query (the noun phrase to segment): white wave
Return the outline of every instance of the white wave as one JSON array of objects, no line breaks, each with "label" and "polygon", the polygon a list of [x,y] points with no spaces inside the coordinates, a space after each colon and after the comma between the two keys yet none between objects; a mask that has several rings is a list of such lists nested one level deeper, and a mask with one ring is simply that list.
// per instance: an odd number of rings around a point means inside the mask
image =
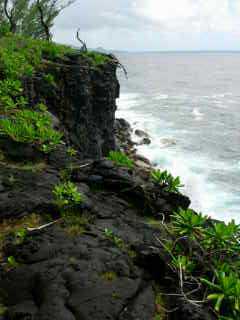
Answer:
[{"label": "white wave", "polygon": [[198,110],[200,109],[198,108],[193,108],[192,113],[195,117],[199,118],[203,117],[204,114]]},{"label": "white wave", "polygon": [[130,109],[137,106],[139,104],[140,96],[139,94],[133,93],[125,93],[120,95],[120,98],[117,99],[117,104],[120,109],[125,109],[123,110]]},{"label": "white wave", "polygon": [[159,140],[160,142],[160,146],[161,148],[165,148],[176,145],[176,140],[172,138],[166,138],[168,137],[164,138],[164,137]]},{"label": "white wave", "polygon": [[169,98],[169,95],[167,94],[161,94],[154,96],[153,99],[156,100],[165,100]]},{"label": "white wave", "polygon": [[224,92],[226,93],[217,94],[213,94],[212,97],[215,98],[224,98],[228,96],[232,96],[233,95],[232,92]]},{"label": "white wave", "polygon": [[[228,163],[218,160],[209,159],[207,155],[186,152],[182,149],[181,136],[178,131],[174,131],[174,124],[172,127],[170,123],[156,117],[149,112],[147,116],[143,109],[136,107],[142,102],[142,96],[131,94],[129,95],[124,95],[119,105],[117,116],[123,117],[130,122],[134,129],[138,128],[147,132],[151,137],[152,144],[147,145],[138,146],[138,152],[148,158],[154,164],[169,171],[175,176],[180,176],[184,186],[183,193],[189,196],[192,202],[191,207],[197,211],[215,218],[227,221],[234,217],[240,223],[240,218],[237,214],[239,207],[239,199],[229,190],[223,188],[219,185],[211,182],[211,178],[214,170],[219,172],[226,171],[232,172],[234,170],[240,169],[240,161],[232,161]],[[202,118],[204,115],[198,107],[192,109],[192,113],[197,120]]]}]

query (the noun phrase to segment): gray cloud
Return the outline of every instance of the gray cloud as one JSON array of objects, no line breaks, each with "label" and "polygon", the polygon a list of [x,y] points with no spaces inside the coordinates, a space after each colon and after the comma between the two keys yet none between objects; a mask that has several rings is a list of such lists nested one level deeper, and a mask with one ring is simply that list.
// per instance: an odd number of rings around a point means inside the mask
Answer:
[{"label": "gray cloud", "polygon": [[[238,49],[238,42],[240,26],[238,21],[240,21],[240,6],[238,1],[234,0],[197,0],[182,0],[178,2],[175,0],[121,0],[117,1],[109,0],[78,0],[73,5],[68,8],[57,18],[55,26],[53,30],[55,37],[55,41],[77,45],[75,37],[76,30],[80,27],[82,39],[85,39],[90,47],[94,47],[103,46],[107,48],[138,50],[170,50],[178,49],[182,50],[203,49],[227,49],[226,45],[231,49]],[[228,39],[221,42],[221,34],[223,39]]]}]

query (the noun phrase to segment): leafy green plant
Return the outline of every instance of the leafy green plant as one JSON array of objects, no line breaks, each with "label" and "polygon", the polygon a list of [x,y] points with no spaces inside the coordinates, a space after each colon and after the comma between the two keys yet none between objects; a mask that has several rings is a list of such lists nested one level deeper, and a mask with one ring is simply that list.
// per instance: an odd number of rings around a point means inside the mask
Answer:
[{"label": "leafy green plant", "polygon": [[82,195],[78,190],[76,185],[70,181],[67,181],[54,186],[53,193],[53,194],[55,198],[55,202],[60,209],[70,209],[75,207],[84,201]]},{"label": "leafy green plant", "polygon": [[174,178],[167,170],[162,171],[160,170],[153,170],[151,173],[151,177],[153,181],[163,187],[165,191],[170,192],[177,193],[179,192],[179,188],[183,187],[183,186],[180,181],[180,177],[178,177]]},{"label": "leafy green plant", "polygon": [[50,85],[55,86],[56,85],[55,80],[53,75],[48,73],[49,74],[45,74],[44,76],[44,80]]},{"label": "leafy green plant", "polygon": [[20,244],[26,239],[27,235],[27,230],[24,228],[20,228],[14,232],[14,235],[16,239],[16,244]]},{"label": "leafy green plant", "polygon": [[226,274],[225,272],[221,271],[215,271],[215,276],[216,278],[215,282],[212,282],[207,279],[203,278],[201,279],[204,284],[209,288],[211,292],[208,296],[207,299],[214,302],[214,307],[217,312],[220,313],[223,311],[222,316],[228,316],[230,315],[234,318],[231,318],[236,320],[240,318],[240,280],[238,275],[233,273]]},{"label": "leafy green plant", "polygon": [[77,155],[77,150],[72,147],[68,147],[67,152],[67,153],[69,157],[73,157]]},{"label": "leafy green plant", "polygon": [[109,156],[107,158],[112,161],[117,165],[122,167],[126,167],[130,169],[132,169],[134,165],[134,161],[127,156],[127,155],[122,152],[118,151],[110,151]]},{"label": "leafy green plant", "polygon": [[107,238],[112,241],[115,245],[121,249],[124,249],[126,246],[123,240],[119,237],[115,235],[113,231],[107,228],[105,228],[104,233]]},{"label": "leafy green plant", "polygon": [[87,52],[82,53],[82,55],[88,58],[89,58],[89,59],[94,66],[97,66],[102,65],[108,62],[109,60],[110,62],[110,58],[106,55],[98,52],[91,51],[87,51]]},{"label": "leafy green plant", "polygon": [[194,270],[196,266],[196,265],[192,259],[190,257],[182,255],[175,256],[173,256],[172,259],[171,264],[174,269],[178,272],[180,269],[183,273],[184,274],[191,274]]},{"label": "leafy green plant", "polygon": [[15,268],[19,265],[14,256],[10,256],[7,258],[8,266],[11,268]]},{"label": "leafy green plant", "polygon": [[240,234],[240,230],[239,225],[238,225],[233,221],[232,221],[227,224],[223,222],[214,223],[213,225],[205,230],[205,239],[204,243],[206,247],[217,249],[218,248],[223,249],[225,248],[232,251],[232,253],[237,253],[235,252],[240,251],[240,245],[237,239],[239,239]]},{"label": "leafy green plant", "polygon": [[201,237],[204,230],[204,227],[207,221],[207,217],[204,216],[200,213],[196,214],[193,210],[189,209],[185,210],[181,209],[179,209],[179,211],[174,213],[172,216],[172,223],[175,231],[178,235],[183,236],[188,236],[190,237],[199,236]]},{"label": "leafy green plant", "polygon": [[51,118],[47,113],[34,111],[26,109],[17,112],[13,115],[7,118],[0,119],[0,135],[8,137],[15,141],[25,143],[30,143],[35,145],[41,150],[46,153],[52,151],[61,142],[62,134],[51,127]]}]

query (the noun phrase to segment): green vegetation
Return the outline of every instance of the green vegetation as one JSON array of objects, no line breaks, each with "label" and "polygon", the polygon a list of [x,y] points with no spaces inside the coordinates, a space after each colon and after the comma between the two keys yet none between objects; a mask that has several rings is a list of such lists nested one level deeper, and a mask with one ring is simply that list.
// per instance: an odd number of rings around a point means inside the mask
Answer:
[{"label": "green vegetation", "polygon": [[104,229],[104,234],[106,238],[110,240],[113,244],[121,250],[127,253],[129,257],[133,259],[136,258],[137,254],[136,253],[128,244],[124,242],[124,240],[119,237],[111,230],[107,228]]},{"label": "green vegetation", "polygon": [[74,2],[72,0],[65,2],[61,0],[2,0],[0,2],[0,19],[1,23],[0,30],[0,37],[8,33],[8,32],[21,34],[25,36],[30,36],[34,38],[38,38],[50,40],[52,37],[50,30],[52,27],[55,19],[63,9],[67,7]]},{"label": "green vegetation", "polygon": [[97,52],[91,51],[87,51],[82,53],[83,56],[88,58],[93,66],[97,66],[102,65],[110,61],[110,59],[107,55]]},{"label": "green vegetation", "polygon": [[127,156],[127,155],[122,152],[118,151],[110,151],[108,158],[108,159],[112,161],[117,165],[121,167],[128,167],[126,168],[132,169],[134,166],[134,161]]},{"label": "green vegetation", "polygon": [[44,75],[44,79],[49,85],[54,86],[56,85],[55,80],[53,75],[48,73],[49,74]]},{"label": "green vegetation", "polygon": [[116,272],[112,271],[108,271],[106,272],[101,275],[104,280],[109,281],[114,281],[117,277],[117,276]]},{"label": "green vegetation", "polygon": [[59,209],[64,211],[73,209],[78,205],[83,202],[83,198],[81,193],[78,190],[76,185],[70,181],[66,181],[68,182],[62,182],[55,186],[53,190],[53,194],[55,198],[55,202]]},{"label": "green vegetation", "polygon": [[185,210],[179,209],[178,213],[174,214],[173,225],[176,233],[181,236],[186,236],[193,237],[196,235],[200,235],[203,230],[204,226],[206,225],[207,217],[203,217],[201,213],[197,214],[197,213],[190,209]]},{"label": "green vegetation", "polygon": [[[38,40],[24,37],[20,35],[10,35],[0,38],[0,71],[1,75],[0,86],[0,112],[3,116],[0,120],[0,135],[8,138],[20,143],[31,144],[45,153],[49,153],[61,143],[62,134],[53,129],[52,119],[50,115],[47,111],[47,107],[42,102],[32,107],[24,94],[22,80],[26,77],[32,77],[35,72],[44,68],[43,60],[55,61],[60,58],[69,53],[76,52],[72,48],[43,40]],[[95,65],[105,63],[109,58],[105,55],[93,52],[83,52],[82,55]],[[52,74],[46,73],[42,78],[51,85],[56,85],[56,80]]]},{"label": "green vegetation", "polygon": [[175,178],[169,173],[165,170],[166,171],[157,170],[153,170],[151,173],[151,177],[153,181],[162,187],[165,191],[170,192],[177,193],[179,192],[179,188],[183,187],[183,186],[180,181],[180,177],[177,177]]},{"label": "green vegetation", "polygon": [[42,218],[38,215],[34,213],[20,219],[14,220],[3,220],[0,224],[0,262],[3,261],[3,251],[5,240],[8,236],[12,235],[16,244],[21,244],[19,243],[23,242],[27,235],[27,228],[35,228],[42,224]]},{"label": "green vegetation", "polygon": [[[224,320],[235,320],[240,319],[240,226],[233,221],[228,223],[220,222],[215,222],[200,214],[198,214],[192,210],[183,210],[181,209],[172,215],[170,224],[166,225],[165,227],[169,234],[169,240],[158,239],[170,256],[169,267],[179,276],[181,284],[181,290],[184,290],[184,284],[188,282],[187,287],[192,281],[193,287],[195,283],[202,284],[206,291],[206,298],[213,306],[215,312],[219,319]],[[201,293],[199,286],[199,294]],[[192,298],[187,295],[190,300]]]},{"label": "green vegetation", "polygon": [[72,147],[68,147],[67,152],[68,156],[71,158],[77,155],[77,150],[76,150]]},{"label": "green vegetation", "polygon": [[27,143],[36,145],[40,150],[46,153],[51,151],[61,142],[62,134],[51,128],[51,119],[49,115],[45,113],[33,111],[25,109],[26,110],[20,110],[16,112],[9,118],[4,119],[0,119],[0,135],[8,137],[17,142]]},{"label": "green vegetation", "polygon": [[0,112],[5,116],[0,119],[0,135],[7,137],[17,142],[24,143],[29,143],[34,145],[42,151],[46,153],[51,151],[61,142],[62,134],[52,128],[52,120],[50,116],[47,112],[47,107],[42,103],[35,106],[30,106],[26,98],[23,94],[22,79],[27,76],[32,76],[37,69],[41,68],[42,61],[44,57],[53,60],[73,50],[65,46],[58,45],[44,41],[30,39],[19,36],[8,36],[0,39],[0,72],[4,78],[0,82]]},{"label": "green vegetation", "polygon": [[165,308],[165,302],[161,293],[158,287],[156,287],[155,290],[155,310],[156,308],[155,314],[153,320],[165,320],[166,318],[166,312],[164,306]]},{"label": "green vegetation", "polygon": [[107,228],[105,228],[104,233],[107,238],[117,247],[121,249],[125,249],[126,247],[126,246],[123,240],[119,237],[115,235],[113,231]]},{"label": "green vegetation", "polygon": [[64,224],[64,229],[69,236],[76,236],[84,234],[86,232],[86,228],[91,222],[91,217],[85,214],[81,214],[74,212],[68,211],[63,213],[62,212],[62,216]]},{"label": "green vegetation", "polygon": [[4,305],[1,303],[0,304],[0,316],[2,316],[6,315],[8,308]]},{"label": "green vegetation", "polygon": [[19,266],[19,264],[16,260],[14,256],[9,256],[7,259],[9,269],[10,268],[15,268]]}]

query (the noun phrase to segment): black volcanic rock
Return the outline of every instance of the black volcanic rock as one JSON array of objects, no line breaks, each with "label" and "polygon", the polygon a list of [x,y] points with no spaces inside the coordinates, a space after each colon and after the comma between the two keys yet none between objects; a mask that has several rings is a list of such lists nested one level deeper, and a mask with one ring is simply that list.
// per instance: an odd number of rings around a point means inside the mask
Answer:
[{"label": "black volcanic rock", "polygon": [[[116,65],[113,63],[109,63],[99,66],[92,66],[88,60],[82,58],[78,53],[56,63],[46,63],[44,72],[40,72],[32,78],[25,79],[24,85],[25,89],[25,93],[29,101],[34,105],[39,102],[45,101],[50,111],[57,119],[55,123],[60,121],[62,129],[64,130],[66,140],[74,144],[79,151],[81,158],[99,158],[108,154],[110,150],[115,149],[114,126],[114,122],[116,107],[116,99],[119,95],[119,83],[116,77]],[[45,81],[44,76],[47,73],[53,74],[56,84],[51,86]]]},{"label": "black volcanic rock", "polygon": [[[164,249],[159,239],[173,240],[162,224],[163,215],[167,221],[170,215],[181,206],[185,210],[190,204],[190,200],[182,194],[168,193],[149,179],[150,162],[134,153],[134,144],[131,140],[131,128],[125,120],[120,119],[115,122],[116,97],[119,93],[119,85],[116,76],[116,65],[112,61],[97,67],[89,64],[87,60],[76,53],[55,62],[45,62],[45,70],[35,74],[33,78],[24,80],[25,93],[32,104],[42,101],[46,102],[54,118],[54,125],[61,128],[64,133],[64,143],[48,155],[35,153],[31,146],[15,144],[0,144],[0,150],[5,155],[1,158],[0,177],[0,220],[16,219],[35,213],[56,220],[52,225],[36,230],[29,231],[21,242],[13,241],[14,235],[10,234],[0,248],[0,307],[7,306],[7,313],[0,320],[154,320],[156,313],[156,287],[160,286],[164,293],[172,295],[166,301],[166,309],[177,311],[167,313],[169,320],[214,320],[207,305],[198,310],[194,305],[179,299],[179,280],[169,267],[170,259],[169,253]],[[75,218],[85,218],[85,224],[75,233],[71,233],[67,222],[61,216],[54,203],[52,191],[55,185],[65,179],[72,180],[85,201],[74,209]],[[119,167],[111,161],[102,157],[115,147],[115,133],[118,147],[131,154],[138,162],[133,169]],[[57,84],[50,86],[44,79],[44,72],[53,74]],[[69,157],[67,150],[68,145],[73,145],[77,150],[77,155]],[[13,259],[17,262],[14,266],[9,263]],[[153,219],[155,224],[149,223],[149,218]]]}]

